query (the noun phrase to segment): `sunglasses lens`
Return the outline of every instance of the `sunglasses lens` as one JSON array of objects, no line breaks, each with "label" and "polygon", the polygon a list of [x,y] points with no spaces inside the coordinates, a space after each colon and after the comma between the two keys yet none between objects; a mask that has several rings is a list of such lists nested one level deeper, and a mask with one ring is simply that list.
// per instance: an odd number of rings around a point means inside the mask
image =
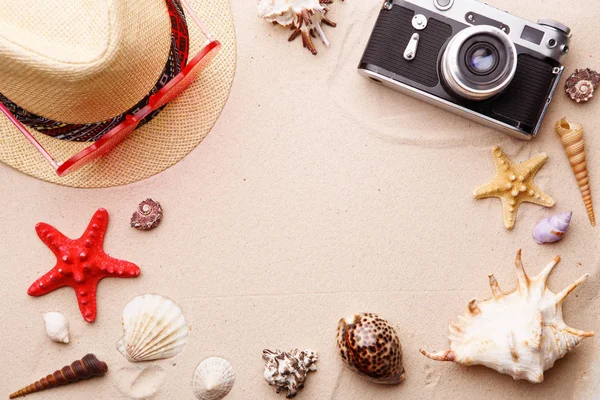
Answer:
[{"label": "sunglasses lens", "polygon": [[176,77],[152,97],[150,102],[153,109],[157,109],[170,102],[188,87],[205,67],[216,55],[220,46],[219,41],[212,41],[197,55],[186,65],[183,73]]},{"label": "sunglasses lens", "polygon": [[133,121],[129,119],[114,128],[104,136],[93,144],[75,155],[60,165],[57,170],[57,174],[60,176],[64,176],[84,166],[94,160],[104,155],[125,139],[128,135],[134,131],[138,124],[138,121]]}]

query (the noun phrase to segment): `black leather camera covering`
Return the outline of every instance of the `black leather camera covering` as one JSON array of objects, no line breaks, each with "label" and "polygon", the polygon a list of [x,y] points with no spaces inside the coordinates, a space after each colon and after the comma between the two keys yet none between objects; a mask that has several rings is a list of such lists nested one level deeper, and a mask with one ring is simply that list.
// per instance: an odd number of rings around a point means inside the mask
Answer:
[{"label": "black leather camera covering", "polygon": [[408,62],[403,56],[406,47],[413,33],[417,32],[412,26],[411,22],[415,12],[406,8],[394,6],[390,11],[381,12],[363,56],[362,62],[376,65],[396,74],[403,76],[428,87],[434,87],[439,84],[439,80],[437,64],[440,51],[452,33],[452,27],[435,19],[430,19],[426,29],[418,32],[420,37],[416,59]]}]

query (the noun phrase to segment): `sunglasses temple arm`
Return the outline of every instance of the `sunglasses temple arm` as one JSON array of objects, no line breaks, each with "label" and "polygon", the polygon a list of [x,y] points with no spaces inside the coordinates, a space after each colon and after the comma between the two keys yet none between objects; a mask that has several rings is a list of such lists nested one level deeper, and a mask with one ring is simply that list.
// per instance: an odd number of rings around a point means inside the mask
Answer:
[{"label": "sunglasses temple arm", "polygon": [[58,164],[52,157],[44,148],[33,136],[23,125],[20,121],[18,121],[15,117],[1,101],[0,104],[0,109],[19,130],[27,139],[54,168],[58,168]]},{"label": "sunglasses temple arm", "polygon": [[204,24],[198,16],[193,10],[187,1],[188,0],[180,0],[186,11],[192,18],[194,21],[199,27],[203,33],[209,41],[213,41],[214,39]]}]

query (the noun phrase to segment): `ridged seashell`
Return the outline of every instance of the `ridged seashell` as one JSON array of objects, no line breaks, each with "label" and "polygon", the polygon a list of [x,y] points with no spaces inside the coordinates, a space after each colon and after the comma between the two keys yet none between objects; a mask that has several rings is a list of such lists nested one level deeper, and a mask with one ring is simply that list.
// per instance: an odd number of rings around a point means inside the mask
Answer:
[{"label": "ridged seashell", "polygon": [[200,400],[218,400],[224,398],[230,392],[234,385],[235,381],[235,373],[233,368],[227,360],[217,357],[210,357],[199,363],[194,373],[192,383],[194,394]]},{"label": "ridged seashell", "polygon": [[130,221],[131,227],[141,230],[150,230],[158,226],[162,219],[163,215],[163,211],[160,203],[151,199],[146,199],[139,204],[137,210],[133,214]]},{"label": "ridged seashell", "polygon": [[278,350],[273,351],[266,349],[263,352],[263,359],[266,361],[264,373],[264,377],[270,385],[276,387],[276,393],[280,393],[282,389],[287,389],[287,398],[292,398],[296,396],[298,390],[304,387],[305,380],[309,371],[316,371],[317,368],[315,364],[318,360],[318,355],[315,351],[308,349],[301,351],[297,349],[287,352],[282,352]]},{"label": "ridged seashell", "polygon": [[339,320],[337,331],[337,342],[342,359],[346,365],[356,372],[368,378],[375,383],[386,384],[396,384],[405,379],[405,372],[402,362],[402,351],[400,341],[393,327],[384,319],[376,314],[370,313],[363,313]]},{"label": "ridged seashell", "polygon": [[513,377],[515,380],[524,379],[534,383],[541,383],[544,378],[544,372],[553,366],[555,361],[563,357],[585,338],[593,336],[594,332],[575,329],[566,325],[562,316],[562,303],[573,290],[587,278],[587,273],[559,293],[555,293],[549,290],[546,285],[548,277],[554,267],[560,260],[558,256],[551,262],[535,277],[529,277],[524,270],[519,249],[516,260],[516,269],[518,281],[517,289],[509,293],[503,293],[493,275],[489,275],[489,284],[493,294],[492,298],[479,303],[474,299],[469,302],[467,311],[449,326],[450,350],[433,353],[420,349],[421,353],[436,361],[451,361],[465,365],[482,365]]},{"label": "ridged seashell", "polygon": [[584,69],[576,69],[574,73],[566,80],[566,90],[572,100],[576,101],[578,103],[582,101],[587,101],[593,97],[593,94],[600,84],[600,74],[588,68]]},{"label": "ridged seashell", "polygon": [[44,322],[47,335],[52,341],[66,344],[69,343],[69,322],[65,315],[59,312],[48,312],[43,315]]},{"label": "ridged seashell", "polygon": [[536,225],[533,231],[533,236],[536,242],[540,244],[556,242],[562,239],[570,223],[572,215],[572,212],[564,212],[544,219]]},{"label": "ridged seashell", "polygon": [[265,19],[270,22],[284,26],[291,26],[293,32],[288,40],[291,41],[300,35],[302,36],[303,46],[309,49],[311,53],[316,55],[317,51],[311,39],[318,34],[325,45],[329,48],[329,42],[322,29],[321,24],[324,23],[332,27],[337,25],[325,16],[329,9],[326,5],[332,3],[334,0],[260,0],[258,4],[258,16]]},{"label": "ridged seashell", "polygon": [[88,354],[80,360],[74,362],[28,386],[11,394],[8,398],[12,399],[51,388],[64,385],[97,376],[102,376],[108,371],[108,367],[106,363],[99,360],[92,354]]},{"label": "ridged seashell", "polygon": [[583,126],[578,123],[571,123],[564,118],[556,123],[555,129],[560,138],[569,160],[571,166],[576,178],[588,215],[591,224],[595,227],[595,214],[593,208],[592,194],[591,194],[586,157]]},{"label": "ridged seashell", "polygon": [[124,334],[123,338],[117,343],[118,350],[130,361],[137,362],[161,359],[173,357],[182,351],[188,339],[189,329],[181,309],[171,300],[158,295],[146,294],[135,298],[127,304],[123,312],[122,319]]}]

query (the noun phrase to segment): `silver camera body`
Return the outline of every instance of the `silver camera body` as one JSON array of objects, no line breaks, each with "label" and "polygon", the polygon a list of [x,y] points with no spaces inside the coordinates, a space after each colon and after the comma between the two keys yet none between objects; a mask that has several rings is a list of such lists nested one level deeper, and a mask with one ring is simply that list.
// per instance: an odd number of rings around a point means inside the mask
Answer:
[{"label": "silver camera body", "polygon": [[568,53],[571,30],[560,22],[548,19],[541,19],[534,23],[475,0],[385,0],[358,68],[360,74],[384,85],[522,139],[530,139],[536,136],[555,92],[564,68],[561,64],[561,58]]}]

